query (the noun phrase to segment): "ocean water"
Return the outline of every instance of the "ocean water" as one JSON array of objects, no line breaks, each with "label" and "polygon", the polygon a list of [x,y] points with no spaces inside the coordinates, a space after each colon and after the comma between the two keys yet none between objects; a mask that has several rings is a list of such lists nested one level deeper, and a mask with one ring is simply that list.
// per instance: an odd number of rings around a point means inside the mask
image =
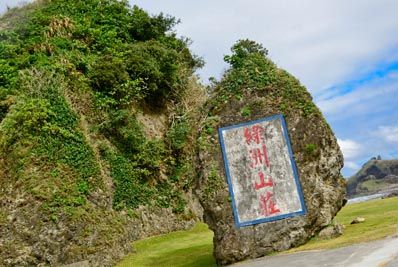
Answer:
[{"label": "ocean water", "polygon": [[347,204],[350,204],[362,202],[370,200],[375,199],[381,198],[387,194],[385,193],[377,193],[379,194],[367,195],[369,196],[364,196],[353,198],[348,200]]}]

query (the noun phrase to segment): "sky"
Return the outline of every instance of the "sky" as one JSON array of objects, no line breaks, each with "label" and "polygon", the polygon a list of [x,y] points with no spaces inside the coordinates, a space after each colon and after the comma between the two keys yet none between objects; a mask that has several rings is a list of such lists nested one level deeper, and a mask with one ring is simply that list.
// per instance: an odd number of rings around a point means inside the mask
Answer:
[{"label": "sky", "polygon": [[10,8],[25,4],[26,3],[32,2],[34,0],[0,0],[0,14],[2,14],[6,12],[8,8]]},{"label": "sky", "polygon": [[[130,0],[131,5],[136,4],[152,14],[165,13],[181,19],[175,30],[179,36],[189,37],[193,42],[191,46],[192,51],[203,58],[207,65],[197,73],[205,84],[211,76],[219,79],[227,66],[223,61],[223,56],[230,53],[230,48],[237,40],[248,38],[260,43],[269,50],[269,57],[280,67],[293,74],[309,91],[331,126],[337,137],[345,159],[345,166],[342,172],[347,177],[354,174],[366,162],[372,157],[379,155],[384,159],[398,158],[398,1],[394,0],[266,0],[207,0],[195,1],[173,0]],[[0,13],[4,12],[7,5],[12,6],[22,1],[16,0],[0,0]]]}]

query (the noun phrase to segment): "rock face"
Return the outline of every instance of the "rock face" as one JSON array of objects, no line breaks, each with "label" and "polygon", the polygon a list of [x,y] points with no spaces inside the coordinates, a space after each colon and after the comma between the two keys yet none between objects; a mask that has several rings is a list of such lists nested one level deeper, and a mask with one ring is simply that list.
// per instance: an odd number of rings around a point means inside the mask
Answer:
[{"label": "rock face", "polygon": [[[131,242],[138,239],[191,227],[202,218],[200,202],[192,194],[196,154],[192,148],[196,138],[196,116],[205,96],[204,90],[193,75],[194,69],[201,65],[201,60],[190,53],[187,42],[167,33],[174,27],[176,21],[170,16],[151,16],[139,7],[130,8],[127,1],[110,0],[76,1],[61,0],[53,1],[37,0],[19,9],[10,9],[6,15],[0,17],[0,243],[0,266],[85,266],[111,266],[132,249]],[[98,47],[88,34],[95,31],[96,40],[106,40]],[[23,65],[30,58],[38,59]],[[113,31],[119,35],[108,38]]]},{"label": "rock face", "polygon": [[[211,99],[207,104],[207,116],[203,118],[198,147],[199,166],[198,170],[200,175],[197,186],[197,191],[204,210],[204,220],[214,232],[214,254],[219,265],[224,265],[250,258],[255,258],[277,251],[285,250],[304,243],[312,236],[330,223],[332,219],[342,206],[345,194],[345,182],[340,173],[343,163],[342,155],[333,133],[320,112],[312,102],[311,96],[298,81],[286,72],[278,68],[266,57],[267,51],[259,45],[246,39],[237,43],[232,49],[233,54],[225,58],[232,66],[225,74],[221,82],[217,83]],[[286,120],[288,130],[301,184],[307,211],[306,215],[238,228],[234,224],[233,213],[219,141],[216,129],[262,118],[276,114],[283,114]]]},{"label": "rock face", "polygon": [[335,238],[342,235],[344,230],[344,226],[341,224],[336,224],[327,227],[323,229],[319,232],[318,237],[321,239],[328,239]]},{"label": "rock face", "polygon": [[398,160],[382,160],[380,156],[373,158],[363,165],[361,169],[354,175],[348,179],[347,184],[347,193],[348,197],[353,197],[363,195],[368,195],[378,193],[388,193],[398,189]]}]

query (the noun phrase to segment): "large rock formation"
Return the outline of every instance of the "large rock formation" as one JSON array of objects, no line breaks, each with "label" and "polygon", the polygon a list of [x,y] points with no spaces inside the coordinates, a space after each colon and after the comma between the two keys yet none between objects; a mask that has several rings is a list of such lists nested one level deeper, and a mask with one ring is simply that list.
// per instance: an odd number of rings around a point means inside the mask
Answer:
[{"label": "large rock formation", "polygon": [[[278,68],[266,57],[267,51],[259,45],[244,39],[232,47],[233,54],[224,58],[232,65],[221,81],[216,84],[211,100],[207,103],[206,115],[203,119],[198,146],[199,168],[198,193],[205,212],[204,220],[214,232],[214,252],[218,265],[224,265],[245,259],[259,257],[277,251],[285,250],[304,243],[313,235],[329,224],[344,203],[345,182],[340,173],[343,163],[343,158],[333,133],[318,109],[312,102],[311,96],[297,80],[286,72]],[[284,114],[300,179],[307,211],[306,215],[238,228],[234,224],[234,220],[219,141],[216,129],[222,127],[266,117],[275,114]]]},{"label": "large rock formation", "polygon": [[151,16],[138,7],[129,8],[127,1],[109,0],[78,1],[60,0],[53,1],[37,0],[21,8],[10,9],[4,16],[0,16],[0,266],[57,266],[88,261],[90,266],[114,266],[115,262],[131,250],[132,241],[150,236],[189,228],[202,218],[200,204],[192,195],[195,156],[193,148],[196,132],[196,114],[205,96],[204,91],[193,75],[194,69],[200,65],[200,60],[191,54],[187,42],[169,33],[177,21],[173,17],[161,15]]}]

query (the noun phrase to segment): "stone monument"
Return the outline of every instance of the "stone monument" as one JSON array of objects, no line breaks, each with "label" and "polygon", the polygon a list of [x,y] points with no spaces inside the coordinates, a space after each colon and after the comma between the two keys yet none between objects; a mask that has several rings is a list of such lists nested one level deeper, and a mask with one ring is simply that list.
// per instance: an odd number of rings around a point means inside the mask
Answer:
[{"label": "stone monument", "polygon": [[247,259],[260,257],[276,251],[281,251],[303,244],[329,224],[345,202],[346,183],[340,172],[343,165],[343,158],[335,136],[304,86],[290,74],[276,66],[267,56],[267,51],[260,45],[248,40],[241,40],[232,47],[233,54],[224,58],[232,66],[225,73],[221,81],[216,83],[211,96],[205,107],[200,125],[197,149],[198,167],[197,194],[204,209],[204,220],[214,233],[214,254],[218,265],[224,265]]}]

